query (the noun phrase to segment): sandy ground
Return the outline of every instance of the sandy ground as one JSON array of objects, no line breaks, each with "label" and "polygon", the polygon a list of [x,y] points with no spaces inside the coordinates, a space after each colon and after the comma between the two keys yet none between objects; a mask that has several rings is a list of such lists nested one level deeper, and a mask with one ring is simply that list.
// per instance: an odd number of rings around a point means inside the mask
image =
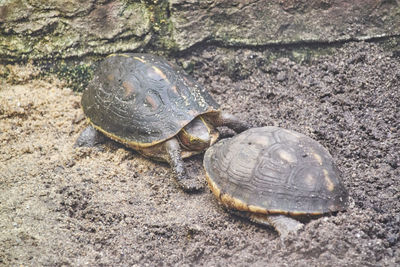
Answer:
[{"label": "sandy ground", "polygon": [[[350,194],[350,207],[346,212],[314,220],[307,224],[303,231],[282,241],[273,229],[256,225],[228,213],[222,209],[206,186],[201,165],[202,157],[198,156],[186,161],[189,169],[204,181],[205,190],[196,194],[183,193],[174,183],[168,166],[144,158],[135,152],[111,141],[94,148],[73,148],[73,144],[86,123],[79,105],[80,94],[73,92],[55,79],[33,79],[29,73],[24,76],[23,68],[16,70],[14,77],[2,82],[0,92],[0,265],[5,266],[171,266],[203,265],[208,266],[363,266],[400,266],[400,260],[400,107],[400,60],[397,53],[385,52],[381,46],[371,43],[350,43],[338,48],[333,55],[323,56],[306,63],[299,64],[282,57],[267,65],[264,59],[267,55],[265,51],[231,50],[209,47],[181,57],[179,62],[195,62],[193,75],[210,90],[222,107],[248,121],[254,126],[275,125],[303,133],[317,140],[329,149],[343,175],[343,181]],[[236,60],[233,65],[224,61],[224,53],[233,53]]]}]

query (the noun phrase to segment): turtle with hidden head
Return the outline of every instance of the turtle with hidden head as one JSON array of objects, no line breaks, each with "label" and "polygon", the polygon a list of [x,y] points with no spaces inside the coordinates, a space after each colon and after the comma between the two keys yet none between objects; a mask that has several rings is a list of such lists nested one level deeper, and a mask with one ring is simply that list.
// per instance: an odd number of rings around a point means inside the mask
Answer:
[{"label": "turtle with hidden head", "polygon": [[214,127],[221,126],[226,126],[237,132],[241,132],[249,127],[234,116],[220,110],[219,106],[205,89],[180,69],[159,56],[148,54],[138,54],[129,53],[110,55],[99,64],[90,83],[83,93],[81,103],[84,112],[90,124],[77,139],[75,146],[93,146],[97,143],[102,141],[103,137],[100,133],[139,152],[144,155],[155,160],[168,162],[173,170],[176,180],[183,190],[187,191],[198,190],[201,186],[198,180],[188,176],[182,159],[202,152],[217,141],[219,134]]},{"label": "turtle with hidden head", "polygon": [[321,144],[302,134],[277,127],[262,127],[260,128],[253,128],[231,138],[222,140],[206,150],[203,162],[209,187],[219,201],[227,208],[237,215],[249,218],[254,222],[273,226],[284,239],[290,232],[295,232],[304,226],[298,219],[306,217],[310,218],[346,209],[348,200],[348,194],[341,181],[340,172],[335,165],[330,154]]}]

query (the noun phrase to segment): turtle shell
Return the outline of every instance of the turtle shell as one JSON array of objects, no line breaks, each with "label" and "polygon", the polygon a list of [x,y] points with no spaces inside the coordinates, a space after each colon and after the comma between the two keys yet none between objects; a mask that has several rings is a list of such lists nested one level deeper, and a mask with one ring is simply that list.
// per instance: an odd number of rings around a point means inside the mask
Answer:
[{"label": "turtle shell", "polygon": [[213,192],[222,203],[231,208],[240,210],[267,214],[272,213],[279,213],[297,215],[320,214],[342,210],[346,208],[348,195],[341,181],[340,172],[334,164],[332,158],[327,150],[317,142],[302,134],[276,127],[263,127],[250,129],[230,139],[224,139],[208,149],[204,157],[204,164],[209,185]]},{"label": "turtle shell", "polygon": [[181,70],[159,56],[148,54],[117,54],[109,56],[99,64],[90,83],[83,94],[81,103],[85,114],[95,128],[113,139],[134,147],[149,147],[172,137],[197,116],[209,112],[218,112],[218,105],[206,90]]}]

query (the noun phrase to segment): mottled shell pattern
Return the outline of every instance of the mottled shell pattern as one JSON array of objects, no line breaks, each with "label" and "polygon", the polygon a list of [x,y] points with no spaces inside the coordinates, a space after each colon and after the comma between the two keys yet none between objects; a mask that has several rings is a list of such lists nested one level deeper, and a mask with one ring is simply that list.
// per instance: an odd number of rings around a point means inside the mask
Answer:
[{"label": "mottled shell pattern", "polygon": [[95,128],[115,140],[134,147],[148,147],[164,141],[176,135],[182,128],[199,115],[211,112],[218,112],[219,107],[206,90],[181,70],[162,58],[154,55],[146,54],[128,54],[117,54],[109,56],[99,64],[92,80],[82,95],[82,106],[85,114]]},{"label": "mottled shell pattern", "polygon": [[337,211],[345,209],[347,205],[348,195],[341,181],[340,172],[336,167],[330,154],[321,144],[302,134],[276,127],[263,127],[250,129],[232,138],[222,140],[207,150],[204,159],[204,164],[209,185],[213,192],[220,201],[228,207],[240,210],[267,214],[272,213],[299,215],[311,214],[315,215]]}]

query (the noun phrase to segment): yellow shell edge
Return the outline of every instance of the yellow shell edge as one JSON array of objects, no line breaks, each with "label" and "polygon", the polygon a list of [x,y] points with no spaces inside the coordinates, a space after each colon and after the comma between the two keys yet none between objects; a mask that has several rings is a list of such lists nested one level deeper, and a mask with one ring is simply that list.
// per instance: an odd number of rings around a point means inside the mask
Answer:
[{"label": "yellow shell edge", "polygon": [[268,210],[264,208],[257,206],[252,205],[248,205],[240,199],[232,197],[228,193],[223,193],[213,180],[211,179],[209,175],[206,170],[206,179],[209,187],[215,196],[220,202],[222,204],[228,208],[251,213],[263,215],[274,214],[280,214],[292,216],[316,215],[321,215],[321,213],[315,212],[316,213],[304,212],[289,212],[281,210]]}]

